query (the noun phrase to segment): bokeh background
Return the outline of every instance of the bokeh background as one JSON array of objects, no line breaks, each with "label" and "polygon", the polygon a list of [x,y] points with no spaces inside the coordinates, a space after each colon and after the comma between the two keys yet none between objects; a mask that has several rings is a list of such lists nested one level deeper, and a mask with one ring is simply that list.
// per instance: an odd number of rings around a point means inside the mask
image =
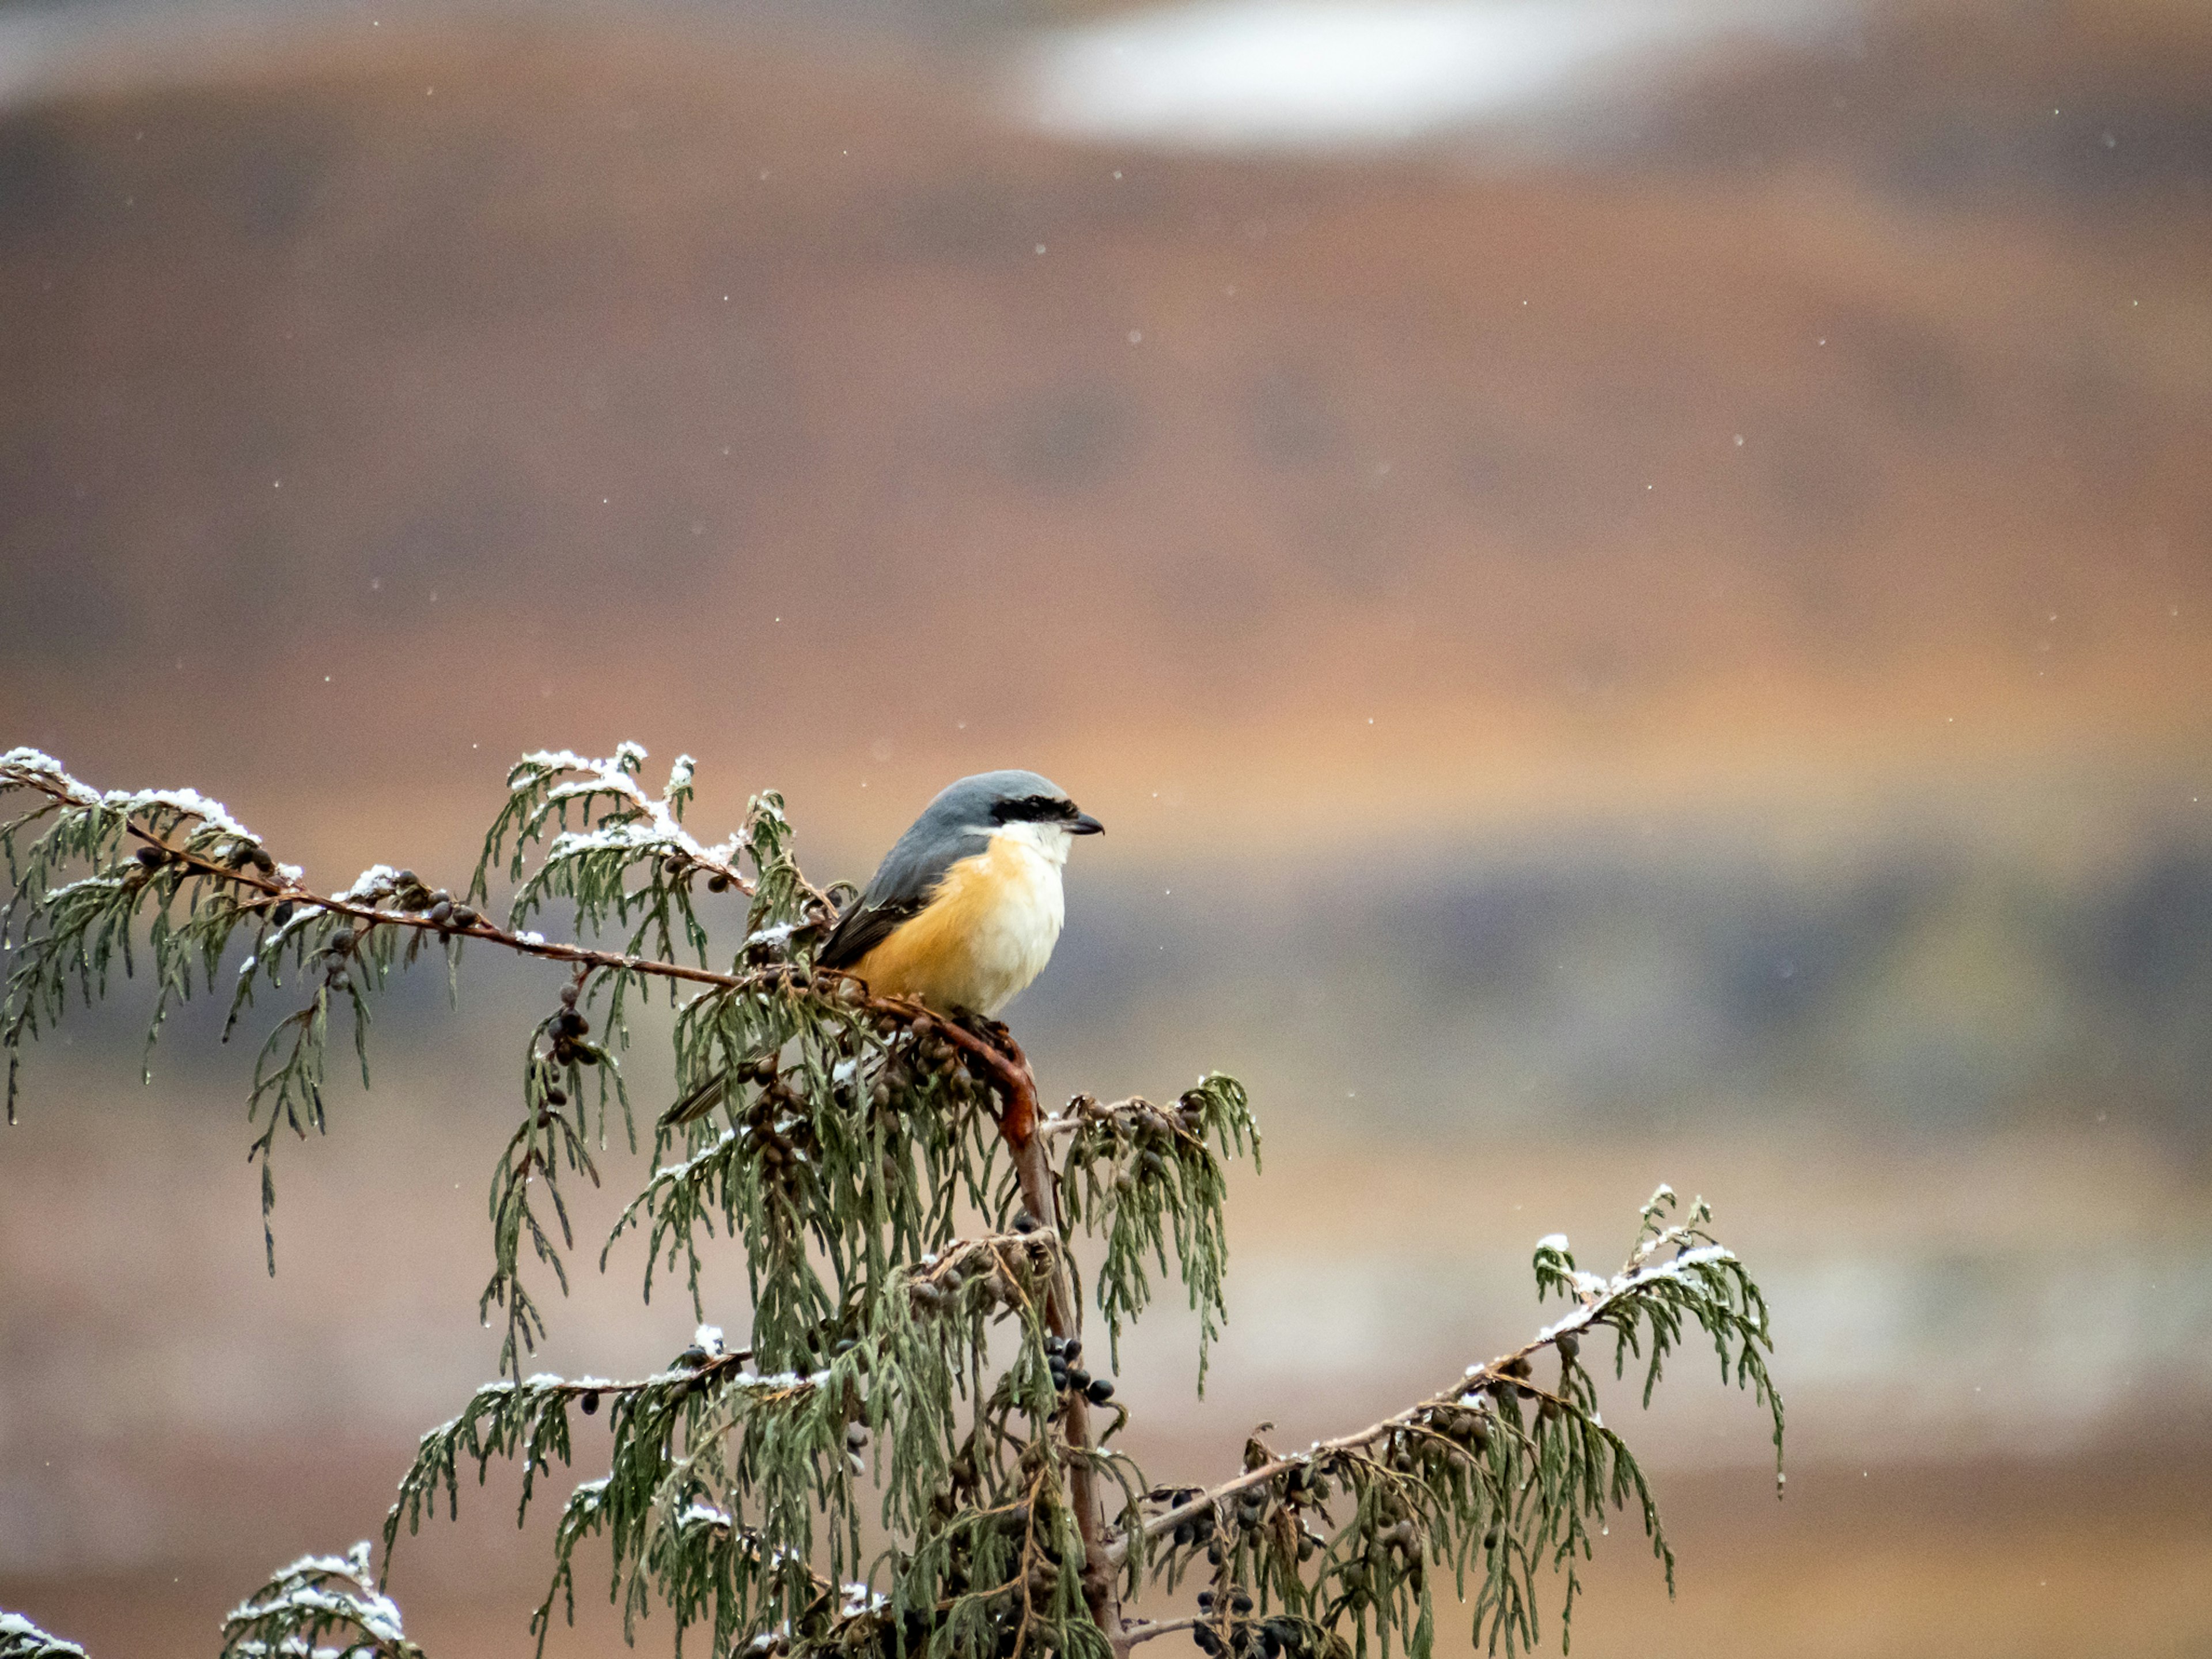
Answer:
[{"label": "bokeh background", "polygon": [[[195,784],[331,883],[378,859],[458,877],[516,753],[544,744],[698,756],[703,828],[781,787],[817,876],[857,876],[944,781],[998,764],[1047,770],[1110,826],[1077,858],[1060,955],[1012,1015],[1052,1091],[1170,1094],[1208,1066],[1246,1077],[1269,1132],[1266,1175],[1236,1189],[1231,1328],[1200,1404],[1188,1323],[1160,1310],[1124,1358],[1135,1449],[1157,1477],[1226,1470],[1258,1419],[1290,1443],[1369,1419],[1533,1329],[1528,1251],[1555,1229],[1604,1262],[1659,1181],[1706,1195],[1771,1291],[1792,1421],[1790,1495],[1778,1504],[1760,1418],[1692,1357],[1631,1438],[1646,1453],[1685,1563],[1674,1602],[1631,1526],[1605,1540],[1574,1650],[1595,1655],[2212,1655],[2212,12],[2187,0],[1174,0],[1154,10],[982,0],[488,4],[82,0],[0,5],[0,742],[40,744],[100,785]],[[483,1195],[514,1107],[509,1048],[550,982],[480,961],[454,1011],[428,973],[392,1000],[374,1091],[340,1091],[328,1139],[279,1147],[278,1276],[264,1275],[238,1053],[189,1013],[138,1083],[140,998],[74,1021],[32,1056],[20,1127],[0,1136],[0,1599],[112,1657],[210,1653],[220,1613],[281,1560],[373,1534],[414,1442],[495,1364],[473,1305],[489,1261]],[[501,1477],[401,1552],[392,1586],[435,1655],[517,1656],[549,1559]],[[688,1339],[688,1305],[635,1301],[641,1262],[621,1250],[556,1311],[549,1366],[631,1375]],[[615,1651],[616,1626],[589,1598],[557,1655]],[[582,1255],[641,1171],[616,1154]],[[744,1325],[735,1270],[708,1285],[711,1316]]]}]

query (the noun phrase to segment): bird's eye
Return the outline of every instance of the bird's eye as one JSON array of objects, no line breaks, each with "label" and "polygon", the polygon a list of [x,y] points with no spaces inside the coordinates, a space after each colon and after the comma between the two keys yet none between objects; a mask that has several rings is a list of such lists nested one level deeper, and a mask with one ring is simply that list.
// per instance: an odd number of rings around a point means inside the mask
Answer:
[{"label": "bird's eye", "polygon": [[998,802],[992,810],[995,821],[1001,823],[1014,822],[1049,822],[1072,819],[1077,812],[1072,801],[1042,795],[1034,795]]}]

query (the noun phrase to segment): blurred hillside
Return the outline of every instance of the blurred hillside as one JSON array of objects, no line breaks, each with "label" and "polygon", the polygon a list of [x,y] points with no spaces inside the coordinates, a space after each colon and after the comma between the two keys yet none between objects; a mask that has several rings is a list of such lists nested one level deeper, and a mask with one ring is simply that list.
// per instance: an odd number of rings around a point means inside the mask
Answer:
[{"label": "blurred hillside", "polygon": [[[1731,34],[1543,105],[1351,153],[1052,137],[1024,103],[1023,70],[1113,9],[425,8],[319,6],[0,10],[0,743],[37,743],[98,784],[193,783],[334,882],[376,858],[458,872],[519,751],[634,738],[702,757],[701,823],[784,788],[817,875],[860,874],[939,784],[984,765],[1039,766],[1110,825],[1071,872],[1070,933],[1014,1018],[1052,1089],[1164,1092],[1212,1064],[1246,1074],[1273,1135],[1267,1178],[1238,1193],[1234,1324],[1203,1411],[1174,1334],[1127,1376],[1159,1453],[1227,1458],[1291,1378],[1302,1433],[1395,1397],[1376,1351],[1444,1368],[1524,1325],[1527,1248],[1557,1226],[1603,1247],[1658,1179],[1706,1191],[1790,1317],[1780,1365],[1806,1457],[1776,1517],[1741,1401],[1692,1399],[1652,1426],[1693,1573],[1674,1613],[1625,1549],[1577,1651],[2070,1655],[2098,1644],[2197,1653],[2212,1638],[2201,1475],[2209,1454],[2212,924],[2212,15],[2167,0],[1831,7],[1796,43]],[[370,1531],[412,1437],[492,1362],[468,1315],[481,1278],[481,1183],[504,1132],[509,979],[446,1012],[428,976],[393,1011],[394,1064],[284,1170],[278,1281],[262,1279],[232,1055],[173,1028],[149,1093],[125,1022],[95,1017],[33,1054],[24,1127],[0,1143],[0,1593],[131,1653],[198,1652],[209,1618],[276,1559]],[[504,1653],[540,1556],[497,1530],[423,1552],[433,1651]],[[621,1370],[689,1330],[685,1308],[627,1308],[623,1264],[566,1313],[550,1364]],[[399,1233],[391,1279],[360,1282],[361,1252]]]},{"label": "blurred hillside", "polygon": [[[750,33],[691,14],[335,28],[198,78],[29,103],[0,125],[0,342],[5,725],[103,780],[192,773],[323,868],[459,857],[505,756],[629,735],[703,756],[710,813],[775,783],[833,867],[856,871],[946,776],[1016,757],[1066,778],[1116,830],[1096,879],[1117,884],[1049,995],[1185,1000],[1195,974],[1286,1006],[1246,944],[1256,927],[1304,967],[1290,1006],[1418,975],[1480,1073],[1557,1075],[1553,1105],[1805,1083],[1917,1113],[2106,1088],[2194,1123],[2209,1073],[2195,1019],[2212,881],[2200,818],[2212,537],[2212,222],[2194,104],[2212,30],[2189,9],[2078,5],[1876,12],[1831,54],[1705,64],[1599,166],[1484,168],[1475,138],[1364,165],[1102,155],[1009,131],[970,52],[872,34]],[[1351,896],[1284,907],[1281,895],[1318,880]]]},{"label": "blurred hillside", "polygon": [[[1940,110],[1976,139],[1975,101],[2042,102],[2043,86],[1956,26],[1875,32],[1863,60],[1753,73],[1701,95],[1692,136],[1611,170],[1496,175],[1445,155],[1373,166],[1211,162],[1068,150],[994,125],[962,61],[860,40],[757,40],[660,19],[370,31],[318,60],[15,109],[5,124],[6,481],[11,722],[58,749],[143,766],[216,717],[249,708],[284,787],[325,800],[339,782],[403,796],[562,726],[647,724],[848,816],[859,772],[896,793],[844,834],[866,847],[965,755],[1017,748],[1123,793],[1202,780],[1218,844],[1326,775],[1390,824],[1433,830],[1561,800],[1646,811],[1791,782],[1819,791],[2044,755],[2155,757],[2197,735],[2203,678],[2208,212],[2197,173],[2135,161],[2180,146],[2169,82],[2212,51],[2185,10],[2157,10],[2159,79],[2130,104],[2096,7],[1991,12],[2051,78],[2096,76],[2095,130],[1985,140],[2000,184],[1939,205],[1910,187]],[[1844,104],[1870,78],[1909,106],[1848,122],[1805,84],[1828,75]],[[131,721],[85,706],[133,663]]]}]

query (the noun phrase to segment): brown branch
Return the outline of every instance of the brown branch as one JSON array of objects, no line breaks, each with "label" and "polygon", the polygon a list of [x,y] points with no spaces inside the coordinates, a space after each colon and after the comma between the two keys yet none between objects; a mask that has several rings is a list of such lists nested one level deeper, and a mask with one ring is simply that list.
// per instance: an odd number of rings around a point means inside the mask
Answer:
[{"label": "brown branch", "polygon": [[[1440,1408],[1455,1407],[1468,1395],[1510,1385],[1523,1396],[1565,1411],[1576,1409],[1572,1402],[1515,1374],[1531,1355],[1558,1344],[1559,1337],[1587,1332],[1613,1304],[1641,1289],[1651,1252],[1641,1249],[1631,1256],[1632,1267],[1608,1283],[1604,1291],[1583,1293],[1578,1309],[1543,1334],[1509,1353],[1467,1370],[1455,1385],[1352,1434],[1315,1443],[1304,1452],[1279,1455],[1146,1521],[1143,1531],[1148,1540],[1172,1532],[1177,1525],[1214,1510],[1221,1501],[1297,1468],[1310,1466],[1331,1455],[1356,1450],[1401,1431],[1427,1432],[1418,1419]],[[1126,1558],[1127,1544],[1121,1540],[1110,1553],[1116,1560]]]},{"label": "brown branch", "polygon": [[[175,847],[126,816],[125,827],[130,835],[166,854],[168,861],[219,881],[234,884],[262,896],[268,906],[287,902],[377,926],[405,927],[448,937],[479,939],[526,956],[609,971],[626,971],[726,988],[737,988],[778,978],[779,969],[765,969],[749,974],[724,973],[663,959],[605,951],[501,928],[483,917],[466,926],[435,921],[426,914],[392,910],[333,895],[319,893],[300,883],[264,874],[250,866],[238,867]],[[99,799],[81,797],[42,773],[26,773],[9,781],[66,806],[102,805]],[[919,1006],[872,999],[876,1010],[911,1020]],[[736,872],[704,858],[695,860],[706,867],[741,882]],[[807,893],[820,899],[810,884]]]},{"label": "brown branch", "polygon": [[[755,1358],[751,1349],[724,1350],[694,1367],[679,1367],[657,1377],[626,1382],[600,1382],[565,1379],[555,1382],[533,1382],[530,1386],[532,1392],[574,1397],[592,1395],[605,1397],[619,1397],[642,1393],[653,1388],[665,1386],[669,1377],[680,1370],[689,1380],[703,1380],[726,1371],[739,1371]],[[778,1391],[790,1395],[812,1384],[803,1380],[799,1385]]]},{"label": "brown branch", "polygon": [[[962,1030],[963,1048],[986,1048],[994,1079],[1003,1083],[1006,1109],[1000,1120],[1000,1134],[1010,1149],[1018,1189],[1030,1214],[1065,1237],[1066,1229],[1046,1137],[1039,1133],[1033,1074],[1025,1058],[1009,1036],[1001,1051]],[[1078,1455],[1062,1456],[1069,1499],[1085,1550],[1081,1584],[1093,1620],[1110,1638],[1121,1625],[1114,1559],[1107,1540],[1103,1504],[1096,1474],[1086,1455],[1094,1449],[1087,1400],[1079,1391],[1069,1390],[1063,1397],[1062,1422],[1066,1445]],[[1082,1321],[1062,1250],[1047,1291],[1048,1325],[1056,1337],[1079,1339]]]}]

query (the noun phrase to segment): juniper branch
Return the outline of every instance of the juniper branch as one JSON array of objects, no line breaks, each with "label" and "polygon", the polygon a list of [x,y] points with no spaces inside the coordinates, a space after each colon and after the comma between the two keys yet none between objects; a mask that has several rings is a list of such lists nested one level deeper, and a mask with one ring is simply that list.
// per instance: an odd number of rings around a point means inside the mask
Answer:
[{"label": "juniper branch", "polygon": [[[1254,1437],[1243,1474],[1212,1488],[1154,1488],[1092,1429],[1113,1384],[1077,1370],[1084,1298],[1067,1242],[1087,1231],[1105,1243],[1091,1294],[1115,1351],[1172,1255],[1200,1327],[1200,1377],[1224,1310],[1225,1161],[1260,1145],[1242,1087],[1210,1076],[1168,1107],[1079,1097],[1044,1119],[1027,1060],[1002,1025],[945,1018],[811,962],[833,908],[794,861],[780,797],[757,795],[738,832],[710,848],[682,827],[692,768],[682,759],[657,798],[638,781],[644,751],[627,744],[606,761],[545,750],[517,765],[465,898],[483,901],[495,868],[518,882],[505,922],[382,865],[335,894],[312,888],[217,805],[186,791],[98,794],[30,750],[0,757],[0,791],[29,791],[33,809],[0,829],[15,886],[0,933],[28,910],[0,1018],[11,1064],[74,988],[90,999],[145,923],[164,1010],[213,978],[233,939],[250,938],[230,1018],[289,966],[319,981],[264,1043],[252,1084],[266,1224],[276,1127],[319,1128],[331,1006],[348,1004],[366,1084],[368,999],[399,963],[441,947],[452,971],[467,939],[568,969],[558,1009],[533,1025],[524,1055],[523,1115],[493,1176],[494,1273],[479,1308],[507,1310],[501,1378],[423,1440],[386,1523],[386,1551],[442,1494],[454,1510],[461,1466],[520,1457],[526,1511],[539,1475],[571,1458],[571,1410],[609,1412],[609,1472],[572,1490],[556,1525],[554,1579],[532,1621],[542,1642],[584,1539],[605,1534],[627,1628],[656,1601],[755,1659],[1030,1659],[1047,1651],[1091,1659],[1185,1628],[1213,1659],[1348,1659],[1374,1636],[1425,1655],[1434,1637],[1428,1565],[1448,1564],[1492,1649],[1534,1641],[1537,1568],[1564,1568],[1571,1614],[1593,1522],[1632,1504],[1672,1578],[1672,1561],[1643,1472],[1600,1416],[1582,1340],[1610,1328],[1616,1378],[1637,1358],[1646,1400],[1692,1323],[1713,1340],[1724,1376],[1770,1407],[1779,1460],[1782,1410],[1766,1373],[1767,1309],[1742,1267],[1661,1188],[1620,1274],[1583,1274],[1562,1238],[1538,1246],[1537,1288],[1575,1304],[1534,1340],[1370,1428],[1283,1457]],[[726,1353],[709,1327],[671,1369],[632,1383],[519,1375],[544,1322],[520,1278],[526,1243],[566,1287],[567,1175],[597,1181],[611,1104],[629,1122],[626,998],[656,988],[669,994],[679,1099],[656,1122],[651,1176],[616,1228],[646,1235],[646,1276],[686,1261],[696,1304],[702,1232],[741,1243],[753,1292],[751,1343]],[[234,1655],[307,1648],[319,1628],[281,1620],[338,1611],[385,1642],[364,1557],[296,1563],[243,1609]],[[1195,1617],[1125,1625],[1120,1599],[1161,1576],[1171,1589],[1203,1559],[1212,1580]],[[690,885],[747,898],[747,936],[726,969],[714,965]],[[860,1483],[872,1476],[891,1543],[863,1572]],[[524,926],[556,897],[571,902],[576,939],[553,942]],[[1560,1364],[1555,1386],[1535,1383],[1531,1356],[1548,1346]],[[962,1203],[984,1216],[983,1237],[954,1236]],[[990,1356],[988,1327],[1012,1323],[1018,1340]],[[1352,1510],[1340,1526],[1325,1506],[1340,1486]]]},{"label": "juniper branch", "polygon": [[[1662,1186],[1642,1211],[1643,1228],[1621,1271],[1607,1279],[1577,1269],[1564,1237],[1540,1241],[1533,1261],[1540,1297],[1557,1291],[1576,1303],[1565,1316],[1514,1351],[1468,1369],[1452,1386],[1350,1434],[1316,1442],[1304,1453],[1275,1455],[1255,1437],[1242,1474],[1208,1488],[1156,1492],[1163,1506],[1118,1546],[1133,1560],[1169,1540],[1153,1570],[1177,1577],[1176,1550],[1204,1547],[1221,1587],[1255,1580],[1264,1600],[1269,1588],[1325,1651],[1348,1613],[1364,1652],[1370,1613],[1386,1645],[1394,1626],[1411,1640],[1430,1619],[1421,1560],[1453,1563],[1462,1594],[1478,1537],[1484,1578],[1475,1612],[1475,1638],[1514,1648],[1537,1639],[1534,1574],[1542,1557],[1567,1571],[1566,1618],[1580,1586],[1574,1563],[1590,1553],[1587,1520],[1633,1503],[1673,1589],[1674,1562],[1648,1483],[1626,1447],[1599,1415],[1594,1380],[1581,1361],[1583,1340],[1602,1329],[1613,1334],[1615,1376],[1649,1345],[1644,1401],[1689,1320],[1714,1340],[1723,1373],[1770,1410],[1780,1485],[1784,1405],[1765,1364],[1771,1344],[1766,1306],[1739,1260],[1705,1231],[1711,1212],[1699,1200],[1680,1224],[1667,1219],[1679,1200]],[[1200,1621],[1202,1649],[1218,1653],[1244,1620],[1227,1605],[1249,1591],[1220,1588],[1218,1617]],[[1323,1519],[1332,1479],[1355,1492],[1357,1514],[1328,1537],[1309,1529],[1309,1517]],[[1558,1357],[1560,1382],[1551,1390],[1533,1382],[1533,1356],[1547,1348]],[[1391,1607],[1385,1583],[1402,1596],[1409,1585],[1417,1606]],[[1319,1555],[1311,1586],[1299,1566]]]},{"label": "juniper branch", "polygon": [[[146,902],[160,900],[154,943],[163,999],[153,1030],[170,1000],[191,995],[193,963],[208,985],[230,939],[242,927],[258,928],[231,998],[234,1026],[261,981],[276,982],[287,957],[304,975],[312,963],[322,975],[311,1000],[273,1030],[257,1061],[250,1106],[264,1124],[250,1151],[263,1164],[264,1239],[274,1272],[272,1151],[279,1123],[301,1135],[324,1127],[322,1081],[332,1002],[349,1005],[364,1083],[368,1077],[366,996],[400,955],[394,941],[443,944],[452,961],[465,940],[564,965],[607,990],[611,1024],[629,986],[647,981],[734,993],[814,988],[873,1018],[938,1036],[984,1076],[1002,1101],[1000,1127],[1012,1140],[1036,1118],[1033,1079],[1017,1048],[934,1018],[912,1000],[868,996],[864,982],[835,971],[812,975],[778,961],[725,971],[629,950],[615,951],[499,923],[404,872],[377,865],[342,892],[319,891],[219,805],[190,791],[96,792],[39,751],[16,749],[0,757],[0,793],[27,791],[44,804],[0,828],[0,845],[16,883],[0,926],[13,943],[15,913],[27,903],[30,914],[0,1012],[0,1045],[9,1049],[8,1117],[13,1121],[21,1047],[58,1014],[73,975],[89,1001],[117,954],[131,971],[131,925]],[[486,868],[508,850],[515,869],[549,821],[605,794],[622,803],[622,827],[642,818],[658,839],[629,845],[629,860],[654,866],[654,915],[697,870],[766,900],[760,883],[827,917],[827,900],[800,875],[782,845],[781,805],[772,795],[755,800],[757,832],[708,850],[674,826],[676,809],[646,797],[633,776],[642,751],[625,744],[612,762],[583,762],[565,751],[532,756],[511,774],[509,802],[492,830],[471,893],[481,896]],[[514,1369],[544,1327],[518,1274],[521,1239],[566,1282],[551,1237],[527,1205],[527,1176],[555,1173],[532,1139],[540,1130],[558,1139],[571,1167],[588,1167],[583,1141],[548,1115],[545,1067],[531,1070],[526,1115],[493,1187],[496,1269],[483,1301],[508,1314],[501,1369]],[[587,879],[570,872],[580,924],[632,905],[620,891],[623,866],[594,866]],[[576,1097],[579,1062],[622,1086],[611,1050],[575,1041],[553,1048]],[[46,884],[70,860],[91,864],[95,873],[64,889]],[[729,863],[740,840],[764,874],[744,882]],[[189,927],[167,928],[166,907],[190,887]],[[680,804],[689,788],[689,761],[680,762],[667,795]],[[680,854],[684,866],[671,874],[664,860]],[[22,848],[26,831],[46,830]]]},{"label": "juniper branch", "polygon": [[0,1610],[0,1659],[85,1659],[85,1651],[81,1646],[51,1635],[22,1615]]},{"label": "juniper branch", "polygon": [[[220,1659],[424,1659],[423,1650],[405,1637],[399,1607],[379,1589],[369,1566],[370,1545],[364,1540],[343,1557],[305,1557],[282,1570],[225,1618]],[[325,1635],[342,1638],[342,1648],[316,1647]]]}]

